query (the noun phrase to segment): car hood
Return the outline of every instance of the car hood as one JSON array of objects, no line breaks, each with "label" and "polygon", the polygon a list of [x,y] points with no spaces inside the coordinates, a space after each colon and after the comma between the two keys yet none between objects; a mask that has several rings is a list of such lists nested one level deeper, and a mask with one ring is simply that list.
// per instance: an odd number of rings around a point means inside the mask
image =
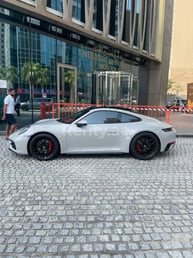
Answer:
[{"label": "car hood", "polygon": [[63,129],[69,127],[69,124],[64,123],[61,121],[60,123],[60,119],[42,119],[44,120],[40,120],[31,125],[31,129],[34,130],[42,130],[42,129],[46,131],[52,130],[56,130],[56,128],[60,128],[62,127]]},{"label": "car hood", "polygon": [[41,120],[40,120],[34,123],[33,125],[41,125],[48,124],[46,125],[50,124],[48,125],[58,123],[58,120],[60,119],[43,119]]},{"label": "car hood", "polygon": [[[30,125],[27,125],[17,130],[9,137],[10,139],[18,135],[21,135],[29,137],[35,133],[43,131],[45,132],[52,133],[56,133],[59,131],[63,131],[67,129],[69,125],[61,122],[60,124],[59,119],[44,119],[39,121],[38,121]],[[59,130],[56,130],[57,129]]]}]

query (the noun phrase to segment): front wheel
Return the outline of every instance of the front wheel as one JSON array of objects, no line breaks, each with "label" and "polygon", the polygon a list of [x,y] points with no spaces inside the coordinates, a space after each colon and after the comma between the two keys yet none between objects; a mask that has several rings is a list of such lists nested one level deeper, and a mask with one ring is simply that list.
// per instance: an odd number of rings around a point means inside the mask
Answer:
[{"label": "front wheel", "polygon": [[54,136],[47,134],[37,134],[39,135],[35,135],[30,141],[29,146],[29,154],[33,157],[39,160],[49,160],[55,158],[59,153],[59,144],[57,140]]},{"label": "front wheel", "polygon": [[160,144],[159,140],[154,134],[146,132],[142,133],[141,133],[135,136],[132,141],[130,147],[130,152],[132,156],[138,159],[144,160],[148,160],[152,158],[157,155],[160,150]]}]

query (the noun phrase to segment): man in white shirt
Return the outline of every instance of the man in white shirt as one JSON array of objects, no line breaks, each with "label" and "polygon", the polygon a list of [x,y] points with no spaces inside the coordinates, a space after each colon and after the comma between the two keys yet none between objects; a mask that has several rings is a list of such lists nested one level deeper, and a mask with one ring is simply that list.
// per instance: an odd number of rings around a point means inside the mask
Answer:
[{"label": "man in white shirt", "polygon": [[4,107],[2,120],[5,120],[6,118],[7,124],[6,129],[6,133],[5,138],[8,139],[10,133],[12,134],[15,130],[17,126],[17,123],[14,116],[15,111],[14,104],[15,104],[14,102],[15,90],[12,88],[11,87],[8,91],[8,95],[5,97],[4,102]]}]

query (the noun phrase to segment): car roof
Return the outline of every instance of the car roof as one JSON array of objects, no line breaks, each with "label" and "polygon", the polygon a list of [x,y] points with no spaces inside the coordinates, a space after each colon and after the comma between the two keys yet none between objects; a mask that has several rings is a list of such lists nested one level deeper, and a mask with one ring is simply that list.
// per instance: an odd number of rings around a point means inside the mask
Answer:
[{"label": "car roof", "polygon": [[118,111],[116,110],[127,111],[133,112],[134,111],[130,108],[119,106],[90,106],[92,107],[88,107],[89,112],[91,110],[100,109],[104,109],[104,110],[106,109],[110,110],[110,109]]}]

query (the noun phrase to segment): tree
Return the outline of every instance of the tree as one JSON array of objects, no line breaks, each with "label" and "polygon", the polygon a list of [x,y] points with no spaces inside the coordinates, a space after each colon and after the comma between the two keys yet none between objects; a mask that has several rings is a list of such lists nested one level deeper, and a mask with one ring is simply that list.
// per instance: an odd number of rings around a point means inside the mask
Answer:
[{"label": "tree", "polygon": [[5,67],[1,66],[0,67],[0,79],[2,80],[6,80],[6,71]]},{"label": "tree", "polygon": [[172,89],[175,83],[172,79],[170,79],[168,80],[167,91],[173,90]]},{"label": "tree", "polygon": [[[39,63],[28,62],[24,64],[22,68],[22,78],[23,80],[28,82],[29,84],[30,90],[31,88],[30,94],[30,98],[34,97],[33,96],[34,86],[34,84],[38,84],[45,85],[47,82],[47,68],[43,68],[40,63]],[[43,92],[43,89],[42,90]]]},{"label": "tree", "polygon": [[178,95],[179,93],[183,91],[183,86],[179,84],[175,84],[177,83],[175,82],[171,79],[168,80],[168,85],[167,90],[173,93]]},{"label": "tree", "polygon": [[13,87],[14,82],[16,82],[18,78],[17,68],[13,66],[10,66],[6,68],[6,80],[10,81]]},{"label": "tree", "polygon": [[183,86],[181,85],[175,85],[175,90],[177,95],[178,94],[183,91]]},{"label": "tree", "polygon": [[41,67],[40,72],[39,70],[40,76],[38,80],[39,85],[40,84],[42,89],[42,93],[44,93],[44,85],[48,84],[48,79],[47,72],[48,74],[48,69],[46,68]]},{"label": "tree", "polygon": [[0,79],[10,81],[13,87],[14,82],[16,82],[18,77],[17,70],[17,68],[13,66],[8,66],[7,68],[2,66],[0,66]]},{"label": "tree", "polygon": [[72,87],[74,83],[75,79],[75,74],[74,70],[70,70],[70,69],[66,71],[65,72],[64,76],[65,76],[64,80],[67,85],[69,86],[70,92],[70,103],[72,103],[73,95],[73,87]]}]

